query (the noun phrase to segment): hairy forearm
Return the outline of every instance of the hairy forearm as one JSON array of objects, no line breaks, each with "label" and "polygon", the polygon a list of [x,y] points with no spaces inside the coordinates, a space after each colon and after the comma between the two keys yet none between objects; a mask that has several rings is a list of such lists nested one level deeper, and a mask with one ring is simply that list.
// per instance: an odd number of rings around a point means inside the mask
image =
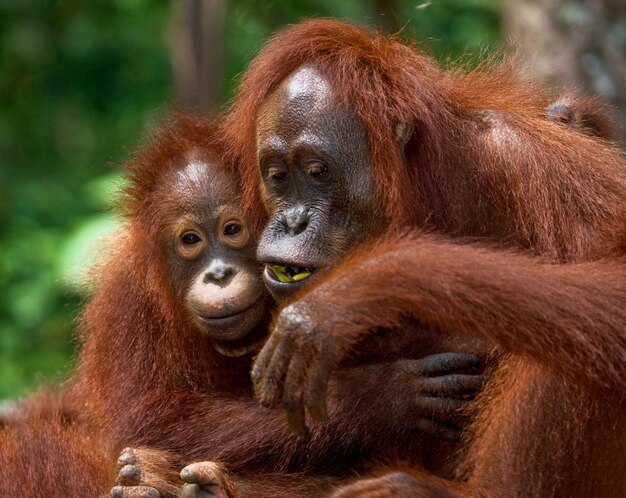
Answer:
[{"label": "hairy forearm", "polygon": [[[330,396],[331,416],[327,423],[316,425],[308,438],[301,438],[290,432],[282,411],[263,407],[254,398],[222,398],[184,392],[169,392],[167,399],[154,399],[151,405],[146,407],[142,426],[133,428],[134,435],[128,434],[122,443],[132,446],[154,446],[171,452],[178,457],[181,464],[202,460],[219,460],[231,471],[261,472],[310,471],[330,471],[330,467],[341,464],[343,454],[364,448],[374,436],[367,431],[367,417],[372,418],[370,413],[354,399],[361,394],[353,384],[352,388],[344,385]],[[353,401],[343,398],[351,391]],[[346,382],[362,382],[362,378],[358,380],[349,378]],[[340,380],[332,385],[341,385],[344,381]]]},{"label": "hairy forearm", "polygon": [[526,355],[578,376],[583,368],[587,376],[606,386],[623,388],[623,379],[626,375],[626,264],[623,260],[556,265],[543,264],[531,256],[468,245],[455,244],[432,237],[413,237],[378,246],[353,258],[311,292],[311,302],[327,302],[324,314],[332,317],[333,329],[346,341],[358,341],[363,329],[397,325],[407,314],[426,324],[494,341],[505,350]]}]

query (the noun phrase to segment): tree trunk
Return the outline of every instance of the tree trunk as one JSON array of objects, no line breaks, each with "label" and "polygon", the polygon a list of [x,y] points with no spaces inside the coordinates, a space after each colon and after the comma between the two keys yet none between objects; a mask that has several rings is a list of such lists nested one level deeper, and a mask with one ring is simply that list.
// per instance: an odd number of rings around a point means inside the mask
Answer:
[{"label": "tree trunk", "polygon": [[615,118],[621,126],[620,137],[622,144],[626,144],[626,0],[506,0],[504,16],[504,29],[519,50],[521,59],[525,64],[523,74],[555,88],[573,87],[582,89],[584,93],[599,96],[615,107]]},{"label": "tree trunk", "polygon": [[186,108],[208,114],[216,112],[220,106],[222,95],[223,67],[223,44],[224,0],[172,0],[172,11],[171,55],[174,77],[175,94],[177,102]]}]

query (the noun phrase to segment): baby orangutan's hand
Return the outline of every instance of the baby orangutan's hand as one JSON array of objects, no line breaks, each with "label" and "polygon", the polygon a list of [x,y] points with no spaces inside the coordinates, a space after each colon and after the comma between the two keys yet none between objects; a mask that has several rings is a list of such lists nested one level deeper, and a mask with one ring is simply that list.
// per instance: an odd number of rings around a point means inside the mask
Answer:
[{"label": "baby orangutan's hand", "polygon": [[184,468],[180,474],[181,479],[186,483],[182,488],[179,495],[180,498],[237,498],[236,486],[228,474],[218,462],[204,461],[191,464]]},{"label": "baby orangutan's hand", "polygon": [[118,468],[117,485],[111,489],[110,498],[174,498],[177,494],[177,487],[174,483],[178,480],[171,468],[169,455],[165,452],[158,450],[146,448],[125,448],[120,455],[117,462]]}]

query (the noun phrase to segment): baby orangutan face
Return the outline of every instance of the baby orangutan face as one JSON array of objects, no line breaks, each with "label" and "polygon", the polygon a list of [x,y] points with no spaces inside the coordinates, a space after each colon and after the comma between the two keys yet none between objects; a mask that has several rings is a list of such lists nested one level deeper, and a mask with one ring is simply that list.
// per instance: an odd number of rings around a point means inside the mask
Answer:
[{"label": "baby orangutan face", "polygon": [[210,337],[217,350],[228,356],[239,356],[255,349],[264,338],[266,326],[264,321],[269,302],[269,296],[261,280],[260,267],[255,258],[256,241],[242,214],[236,182],[226,170],[218,165],[199,161],[191,161],[169,181],[161,201],[173,204],[167,210],[177,213],[165,230],[171,282],[182,305],[200,331]]}]

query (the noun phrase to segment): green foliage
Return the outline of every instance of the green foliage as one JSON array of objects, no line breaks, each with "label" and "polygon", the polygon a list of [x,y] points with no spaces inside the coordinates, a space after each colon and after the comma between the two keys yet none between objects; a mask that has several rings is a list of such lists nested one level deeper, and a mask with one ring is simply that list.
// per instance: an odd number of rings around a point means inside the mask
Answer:
[{"label": "green foliage", "polygon": [[164,1],[74,1],[0,2],[0,231],[0,398],[15,395],[39,382],[41,377],[58,378],[71,367],[73,319],[80,299],[72,280],[71,265],[84,259],[85,251],[96,237],[111,229],[111,216],[106,214],[111,197],[111,166],[122,159],[126,148],[132,146],[148,123],[157,116],[169,97],[170,83],[166,23],[170,6]]},{"label": "green foliage", "polygon": [[[121,178],[113,167],[120,163],[150,125],[166,112],[171,96],[171,72],[168,47],[170,4],[165,0],[0,0],[0,191],[0,398],[17,396],[45,379],[60,379],[71,369],[73,319],[80,305],[81,268],[100,255],[96,240],[114,230],[117,223],[109,208]],[[332,16],[372,25],[379,24],[381,19],[373,13],[373,1],[349,0],[276,0],[261,2],[250,0],[227,1],[224,42],[226,54],[224,101],[232,95],[233,83],[256,52],[264,39],[280,26],[312,16]],[[427,2],[411,2],[397,1],[396,15],[405,37],[427,38],[434,54],[443,59],[456,58],[464,52],[475,53],[499,39],[499,4],[497,0],[446,0]]]}]

